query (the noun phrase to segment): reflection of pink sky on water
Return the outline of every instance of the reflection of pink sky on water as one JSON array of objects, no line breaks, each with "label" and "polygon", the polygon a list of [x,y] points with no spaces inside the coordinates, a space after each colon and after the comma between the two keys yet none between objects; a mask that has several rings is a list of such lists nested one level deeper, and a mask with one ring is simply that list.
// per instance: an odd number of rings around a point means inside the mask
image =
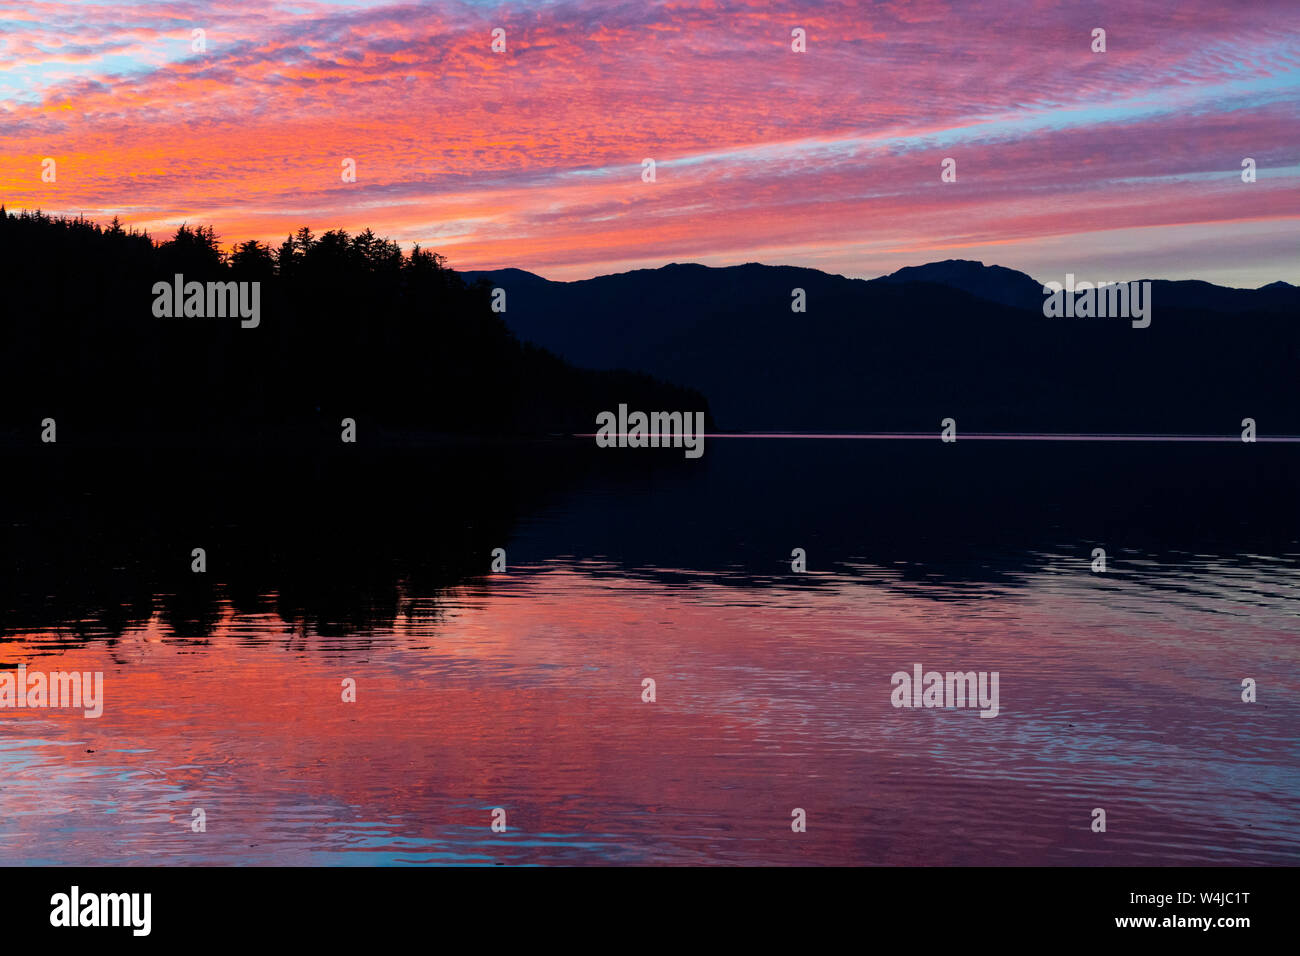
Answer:
[{"label": "reflection of pink sky on water", "polygon": [[[20,640],[20,658],[33,670],[104,670],[105,714],[96,721],[57,711],[0,710],[0,862],[560,862],[1093,863],[1300,862],[1297,656],[1294,583],[1267,579],[1216,594],[1045,572],[1026,589],[992,600],[938,601],[829,576],[821,589],[682,587],[565,570],[519,571],[429,601],[409,599],[390,628],[368,636],[324,637],[266,616],[225,613],[206,643],[171,638],[158,618],[116,643],[42,654],[50,639]],[[889,675],[916,662],[931,670],[999,670],[1002,715],[986,721],[976,711],[894,710]],[[1260,681],[1260,703],[1239,702],[1242,676]],[[507,809],[509,833],[490,833],[490,810]],[[1089,832],[1090,811],[1107,808],[1108,833]],[[808,832],[789,830],[794,807],[808,810]],[[339,699],[345,676],[358,681],[357,704]],[[207,811],[207,833],[189,832],[194,807]],[[641,702],[642,678],[657,680],[657,703]],[[1221,569],[1205,577],[1207,590],[1223,586]]]}]

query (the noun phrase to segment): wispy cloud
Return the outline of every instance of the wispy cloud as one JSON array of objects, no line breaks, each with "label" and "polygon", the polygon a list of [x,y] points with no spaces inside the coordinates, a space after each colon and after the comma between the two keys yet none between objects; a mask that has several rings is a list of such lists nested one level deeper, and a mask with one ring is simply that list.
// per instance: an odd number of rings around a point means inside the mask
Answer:
[{"label": "wispy cloud", "polygon": [[[565,278],[673,260],[790,262],[864,276],[931,258],[969,255],[1054,274],[1104,265],[1121,237],[1146,236],[1124,260],[1138,274],[1206,276],[1243,285],[1299,276],[1300,10],[1293,2],[1152,4],[811,2],[777,9],[767,2],[264,3],[219,1],[127,4],[36,2],[0,15],[0,197],[11,206],[112,216],[162,232],[182,220],[212,222],[227,239],[277,239],[299,225],[375,228],[400,241],[439,248],[459,267],[518,266]],[[1239,163],[1249,155],[1259,166],[1258,183],[1242,184]],[[957,159],[957,183],[939,182],[940,161]],[[1089,51],[1092,28],[1107,29],[1107,53]],[[808,53],[790,52],[793,27],[807,31]],[[340,182],[342,158],[356,159],[358,182]],[[490,52],[492,28],[506,29],[507,53]],[[57,160],[58,182],[42,183],[40,160]],[[657,161],[657,183],[640,181],[645,156]],[[205,30],[206,52],[191,50],[192,30]]]}]

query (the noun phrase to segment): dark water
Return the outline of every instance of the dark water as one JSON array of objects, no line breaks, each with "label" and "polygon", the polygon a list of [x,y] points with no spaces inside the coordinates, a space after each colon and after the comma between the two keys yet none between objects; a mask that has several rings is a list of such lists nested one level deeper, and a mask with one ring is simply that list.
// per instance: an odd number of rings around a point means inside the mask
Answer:
[{"label": "dark water", "polygon": [[[418,451],[230,459],[193,453],[12,455],[4,515],[1,665],[43,671],[103,671],[103,717],[67,710],[0,709],[0,863],[630,863],[1081,864],[1300,863],[1300,446],[714,439],[702,459],[564,443],[444,445]],[[920,663],[926,671],[999,672],[999,715],[987,720],[974,708],[894,708],[890,676]],[[207,573],[191,573],[191,548],[206,548]],[[494,547],[506,549],[507,572],[488,573]],[[1091,571],[1093,548],[1106,549],[1107,572]],[[791,571],[792,549],[806,550],[807,572]],[[1242,679],[1256,681],[1258,702],[1242,702]],[[1106,810],[1107,832],[1092,832],[1093,808]],[[807,832],[791,831],[794,809],[806,811]],[[190,829],[196,807],[206,812],[206,833]],[[495,807],[505,810],[506,832],[490,829]],[[355,704],[340,699],[347,678],[357,683]],[[655,702],[642,701],[643,679],[655,680]]]}]

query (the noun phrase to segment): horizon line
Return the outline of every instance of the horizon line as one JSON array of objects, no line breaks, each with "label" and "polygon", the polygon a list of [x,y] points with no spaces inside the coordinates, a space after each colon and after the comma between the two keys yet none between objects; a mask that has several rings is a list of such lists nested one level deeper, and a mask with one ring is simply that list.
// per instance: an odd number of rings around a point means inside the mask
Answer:
[{"label": "horizon line", "polygon": [[[841,278],[851,281],[872,282],[895,275],[902,270],[952,262],[974,263],[985,269],[999,268],[1020,274],[1045,287],[1046,284],[1028,272],[999,262],[988,262],[978,259],[946,258],[919,262],[874,276],[852,275],[791,263],[770,263],[753,260],[722,265],[710,265],[702,262],[672,260],[657,266],[641,266],[614,272],[597,273],[577,279],[554,279],[535,271],[515,266],[501,266],[494,268],[449,268],[458,273],[491,273],[514,270],[555,284],[568,284],[629,274],[643,271],[654,272],[673,266],[697,266],[701,268],[715,270],[738,268],[751,265],[767,268],[785,268],[816,272],[826,276]],[[1163,279],[1141,277],[1132,279],[1122,279],[1117,282],[1202,282],[1219,288],[1246,291],[1257,291],[1280,283],[1293,288],[1300,288],[1300,284],[1283,279],[1274,279],[1257,286],[1240,286],[1226,285],[1203,278]]]},{"label": "horizon line", "polygon": [[[701,268],[715,270],[738,268],[751,265],[767,268],[784,268],[804,270],[851,281],[871,282],[894,275],[903,270],[950,262],[974,263],[984,269],[999,268],[1023,275],[1042,286],[1046,285],[1029,272],[997,262],[986,262],[982,259],[948,257],[921,261],[873,276],[853,275],[792,263],[772,263],[750,260],[722,265],[710,265],[702,262],[671,260],[655,266],[647,265],[610,272],[598,272],[577,279],[554,279],[533,270],[509,265],[492,268],[460,268],[449,264],[445,267],[458,274],[471,273],[487,273],[514,270],[555,284],[569,284],[644,271],[657,271],[672,266],[697,266]],[[1139,278],[1115,280],[1121,282],[1204,282],[1219,288],[1255,291],[1280,283],[1293,288],[1300,288],[1298,284],[1284,279],[1276,278],[1256,286],[1231,286],[1201,278],[1165,279]],[[105,224],[98,219],[86,217],[84,210],[76,213],[48,211],[42,208],[17,207],[9,208],[0,200],[0,208],[4,208],[8,215],[19,216],[23,213],[40,214],[52,219],[93,222],[103,228]],[[396,243],[407,255],[418,242],[410,240],[404,242],[376,233],[381,241]],[[248,240],[230,240],[218,242],[227,255],[233,253],[240,243]],[[156,245],[169,240],[157,236],[146,229],[140,229],[139,234],[145,235]],[[440,255],[446,264],[451,262],[451,254],[439,252],[431,246],[424,250]],[[340,225],[314,234],[318,237],[326,232],[347,231]],[[292,229],[285,235],[292,237],[299,229]],[[267,240],[267,248],[273,252],[276,248]],[[123,223],[124,227],[134,228],[131,224]],[[181,224],[189,227],[189,219]],[[351,238],[357,232],[347,232]]]},{"label": "horizon line", "polygon": [[[1239,436],[1209,435],[1052,433],[967,433],[954,436],[952,442],[967,440],[1126,442],[1232,442],[1247,444],[1259,442],[1284,443],[1300,443],[1300,436],[1289,435],[1273,436],[1257,436],[1253,442],[1246,442]],[[934,432],[844,433],[790,432],[720,432],[701,434],[703,438],[811,439],[830,440],[944,440]],[[594,438],[598,433],[575,433],[573,437]],[[607,437],[626,438],[628,434],[616,434]],[[660,448],[675,446],[659,444]]]}]

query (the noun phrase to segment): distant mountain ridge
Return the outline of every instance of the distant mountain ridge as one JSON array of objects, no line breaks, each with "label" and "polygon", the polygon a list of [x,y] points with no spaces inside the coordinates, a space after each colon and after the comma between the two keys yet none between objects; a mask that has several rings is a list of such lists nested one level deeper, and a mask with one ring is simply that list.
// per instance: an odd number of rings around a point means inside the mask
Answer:
[{"label": "distant mountain ridge", "polygon": [[[1300,361],[1300,288],[1280,281],[1258,289],[1231,289],[1199,281],[1152,280],[1153,324],[1136,330],[1124,319],[1049,319],[1042,316],[1043,284],[1023,272],[967,260],[948,260],[906,268],[874,280],[854,279],[802,267],[749,264],[720,268],[681,263],[570,282],[554,282],[519,269],[461,273],[468,282],[482,280],[507,291],[506,324],[521,338],[550,349],[580,367],[635,369],[705,393],[720,427],[741,428],[932,430],[941,418],[966,416],[967,426],[982,430],[1231,432],[1244,417],[1256,417],[1262,430],[1300,432],[1300,402],[1293,393]],[[791,312],[792,289],[804,289],[807,312]]]},{"label": "distant mountain ridge", "polygon": [[[956,288],[989,301],[1018,308],[1038,309],[1043,301],[1043,284],[1027,274],[999,265],[988,265],[976,260],[952,259],[905,267],[875,279],[854,279],[805,267],[771,266],[755,263],[726,267],[711,267],[693,263],[671,263],[658,269],[645,269],[565,282],[557,282],[528,271],[512,267],[495,270],[469,270],[460,272],[467,283],[482,279],[495,282],[515,282],[537,285],[554,284],[569,285],[674,269],[707,269],[717,271],[755,268],[788,271],[791,276],[805,273],[821,277],[843,279],[850,282],[887,283],[922,282]],[[1281,311],[1300,308],[1300,286],[1278,280],[1254,290],[1221,286],[1201,280],[1137,280],[1150,282],[1169,297],[1168,304],[1195,306],[1222,311],[1239,311],[1254,308],[1266,311]],[[1063,281],[1063,276],[1046,281]],[[1080,280],[1092,277],[1079,275]]]},{"label": "distant mountain ridge", "polygon": [[986,300],[1018,308],[1031,309],[1040,308],[1043,299],[1042,284],[1026,274],[998,265],[985,266],[982,262],[970,260],[946,260],[902,268],[875,281],[896,283],[909,282],[924,282],[956,288]]}]

